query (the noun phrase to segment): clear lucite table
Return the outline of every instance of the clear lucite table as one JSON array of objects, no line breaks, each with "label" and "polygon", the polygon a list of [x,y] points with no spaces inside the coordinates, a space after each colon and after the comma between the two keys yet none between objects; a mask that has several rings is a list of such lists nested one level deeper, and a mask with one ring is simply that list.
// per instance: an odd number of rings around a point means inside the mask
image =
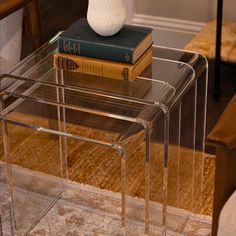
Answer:
[{"label": "clear lucite table", "polygon": [[1,181],[1,207],[4,236],[9,235],[186,235],[193,232],[197,235],[210,235],[211,217],[201,213],[204,189],[204,166],[205,152],[204,140],[206,124],[207,76],[207,61],[202,55],[195,53],[175,49],[153,46],[153,62],[135,81],[131,82],[74,73],[55,69],[53,63],[53,56],[57,51],[57,35],[38,50],[25,59],[9,73],[1,76]]}]

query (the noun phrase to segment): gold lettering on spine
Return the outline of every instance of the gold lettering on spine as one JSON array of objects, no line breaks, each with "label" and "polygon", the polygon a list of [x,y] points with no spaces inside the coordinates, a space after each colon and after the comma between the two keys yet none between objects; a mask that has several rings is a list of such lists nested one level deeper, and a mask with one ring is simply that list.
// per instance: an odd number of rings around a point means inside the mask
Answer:
[{"label": "gold lettering on spine", "polygon": [[71,41],[68,42],[69,46],[68,44],[69,51],[67,52],[71,53]]},{"label": "gold lettering on spine", "polygon": [[80,43],[77,43],[77,52],[78,50],[77,55],[80,55]]},{"label": "gold lettering on spine", "polygon": [[121,74],[124,80],[128,80],[129,76],[129,69],[127,68],[125,68],[123,69]]},{"label": "gold lettering on spine", "polygon": [[77,54],[76,45],[75,41],[73,44],[73,48],[74,54]]},{"label": "gold lettering on spine", "polygon": [[67,41],[65,39],[64,41],[64,49],[65,53],[68,53],[69,51],[69,46]]},{"label": "gold lettering on spine", "polygon": [[84,73],[89,74],[100,76],[102,76],[102,65],[98,63],[88,62],[84,62]]},{"label": "gold lettering on spine", "polygon": [[126,62],[129,62],[130,61],[130,57],[128,53],[127,52],[124,58]]},{"label": "gold lettering on spine", "polygon": [[64,51],[66,54],[66,44],[65,40],[63,40],[63,45]]}]

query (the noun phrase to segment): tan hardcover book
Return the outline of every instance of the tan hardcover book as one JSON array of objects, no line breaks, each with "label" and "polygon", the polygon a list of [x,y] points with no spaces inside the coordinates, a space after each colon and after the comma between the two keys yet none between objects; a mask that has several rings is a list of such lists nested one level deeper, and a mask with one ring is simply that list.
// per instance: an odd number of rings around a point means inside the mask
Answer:
[{"label": "tan hardcover book", "polygon": [[138,75],[139,75],[144,71],[147,66],[151,64],[152,60],[152,51],[151,46],[141,57],[134,65],[130,64],[123,63],[98,59],[73,55],[69,54],[58,53],[54,55],[54,66],[58,69],[62,69],[67,71],[71,71],[80,73],[87,74],[115,79],[122,80],[127,80],[132,81],[136,79]]}]

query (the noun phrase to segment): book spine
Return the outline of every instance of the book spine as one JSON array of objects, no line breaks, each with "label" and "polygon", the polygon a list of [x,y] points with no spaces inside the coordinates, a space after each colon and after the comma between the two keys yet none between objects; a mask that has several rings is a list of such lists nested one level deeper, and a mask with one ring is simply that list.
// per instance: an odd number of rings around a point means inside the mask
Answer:
[{"label": "book spine", "polygon": [[61,37],[59,37],[58,42],[59,53],[71,54],[80,56],[89,57],[106,60],[108,60],[126,63],[130,64],[134,64],[133,55],[133,50],[128,48],[123,48],[109,45],[99,44],[90,43],[90,42],[74,40]]},{"label": "book spine", "polygon": [[75,56],[66,54],[55,54],[54,57],[54,64],[55,68],[70,71],[81,73],[98,76],[121,80],[132,80],[133,78],[131,65],[119,65],[119,63],[109,62],[105,62],[101,60],[89,58],[84,58],[79,56]]},{"label": "book spine", "polygon": [[142,59],[138,61],[134,67],[132,71],[132,76],[131,80],[133,80],[137,78],[151,63],[152,61],[152,50],[148,50],[145,54],[145,56],[141,58]]}]

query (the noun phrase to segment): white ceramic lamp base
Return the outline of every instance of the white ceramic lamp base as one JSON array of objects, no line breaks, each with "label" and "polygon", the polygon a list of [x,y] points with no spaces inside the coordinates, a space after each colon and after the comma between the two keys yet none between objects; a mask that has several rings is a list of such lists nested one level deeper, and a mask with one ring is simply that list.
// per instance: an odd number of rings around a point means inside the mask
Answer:
[{"label": "white ceramic lamp base", "polygon": [[124,0],[89,0],[89,3],[87,15],[87,19],[89,24],[94,31],[100,35],[105,36],[111,36],[119,32],[125,23],[126,19],[126,9]]}]

